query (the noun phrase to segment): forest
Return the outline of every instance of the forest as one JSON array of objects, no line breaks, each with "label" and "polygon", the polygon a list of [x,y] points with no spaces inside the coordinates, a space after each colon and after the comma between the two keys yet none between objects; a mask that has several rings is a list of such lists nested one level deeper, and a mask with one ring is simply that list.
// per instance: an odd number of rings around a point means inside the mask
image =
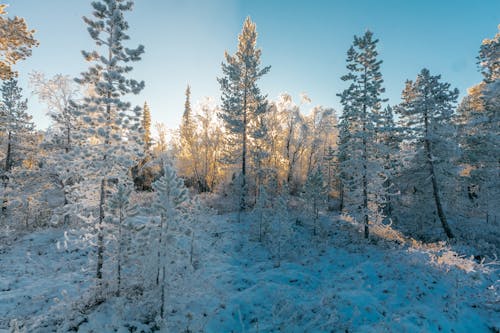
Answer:
[{"label": "forest", "polygon": [[[248,15],[234,41],[235,53],[220,54],[219,97],[193,101],[190,84],[186,85],[180,127],[172,129],[153,119],[149,101],[134,106],[129,97],[140,94],[148,83],[134,68],[148,50],[128,35],[135,28],[126,21],[135,4],[128,0],[100,0],[90,3],[83,18],[93,47],[74,57],[88,68],[76,78],[63,73],[52,76],[40,71],[21,73],[16,68],[42,44],[27,20],[10,14],[7,5],[0,4],[0,199],[0,332],[500,332],[500,278],[499,273],[500,213],[500,25],[477,46],[477,64],[483,78],[459,99],[459,91],[443,76],[424,68],[401,84],[400,102],[387,100],[377,33],[367,29],[354,36],[350,47],[344,51],[343,90],[331,87],[342,109],[312,104],[310,96],[283,93],[273,100],[261,89],[260,80],[272,74],[273,68],[263,63],[256,22]],[[18,84],[21,75],[28,77],[32,97],[45,107],[52,122],[46,129],[36,127],[28,106],[29,93]]]}]

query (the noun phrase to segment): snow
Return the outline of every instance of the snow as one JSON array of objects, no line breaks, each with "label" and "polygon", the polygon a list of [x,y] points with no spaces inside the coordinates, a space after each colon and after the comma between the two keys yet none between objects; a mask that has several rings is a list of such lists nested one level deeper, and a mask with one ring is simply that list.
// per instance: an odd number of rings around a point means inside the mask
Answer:
[{"label": "snow", "polygon": [[[385,240],[365,241],[355,226],[333,214],[322,218],[321,236],[313,236],[310,226],[295,226],[294,249],[283,258],[280,267],[266,246],[249,239],[252,220],[248,217],[240,223],[234,214],[211,214],[195,225],[194,263],[181,278],[171,278],[167,295],[167,316],[165,332],[403,332],[489,332],[500,330],[500,281],[497,267],[481,265],[471,261],[468,270],[447,255],[452,252],[440,245],[433,249]],[[88,266],[89,252],[64,247],[64,231],[57,229],[48,229],[21,236],[0,248],[0,332],[8,330],[10,321],[14,318],[31,332],[43,332],[60,329],[69,311],[80,323],[79,332],[127,332],[133,327],[139,331],[150,332],[154,324],[140,321],[141,307],[124,298],[113,298],[89,311],[74,313],[74,306],[89,289],[92,273],[81,269]]]}]

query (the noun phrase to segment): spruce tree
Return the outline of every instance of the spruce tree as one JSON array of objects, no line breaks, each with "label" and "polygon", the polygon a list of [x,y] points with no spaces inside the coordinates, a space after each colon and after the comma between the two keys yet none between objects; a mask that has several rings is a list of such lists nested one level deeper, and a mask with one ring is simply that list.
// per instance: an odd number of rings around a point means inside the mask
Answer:
[{"label": "spruce tree", "polygon": [[188,179],[190,184],[198,188],[199,191],[204,191],[204,187],[200,175],[200,169],[199,148],[197,132],[197,124],[196,124],[191,105],[191,90],[189,85],[187,85],[185,93],[186,98],[184,105],[184,110],[179,131],[180,139],[180,143],[178,161],[178,170],[180,171],[180,175]]},{"label": "spruce tree", "polygon": [[[262,95],[257,83],[262,76],[269,72],[270,66],[260,69],[261,50],[256,46],[257,36],[256,26],[248,16],[243,25],[242,31],[238,38],[239,40],[237,52],[232,56],[225,52],[226,63],[222,64],[223,77],[218,79],[222,93],[222,105],[218,116],[223,121],[228,134],[228,144],[237,148],[236,156],[241,160],[241,193],[239,211],[245,210],[247,203],[248,182],[247,177],[249,162],[252,158],[249,148],[249,142],[258,135],[256,126],[258,117],[267,111],[266,96]],[[234,156],[228,160],[234,163]]]}]

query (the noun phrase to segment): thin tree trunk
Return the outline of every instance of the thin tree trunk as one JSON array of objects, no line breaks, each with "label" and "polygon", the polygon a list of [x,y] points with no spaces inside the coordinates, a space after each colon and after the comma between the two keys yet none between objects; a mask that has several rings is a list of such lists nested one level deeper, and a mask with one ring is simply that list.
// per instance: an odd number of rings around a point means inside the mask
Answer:
[{"label": "thin tree trunk", "polygon": [[245,88],[243,107],[243,132],[242,155],[242,182],[241,189],[240,208],[240,212],[244,211],[246,207],[246,190],[247,192],[246,183],[246,164],[247,142],[247,120],[248,122],[247,115],[247,92]]},{"label": "thin tree trunk", "polygon": [[162,236],[163,230],[163,224],[164,220],[163,213],[160,218],[160,223],[159,238],[158,243],[159,243],[158,247],[157,258],[158,265],[157,266],[156,285],[159,285],[160,278],[161,260]]},{"label": "thin tree trunk", "polygon": [[164,319],[164,314],[165,296],[165,266],[163,266],[162,269],[162,283],[161,294],[161,298],[160,315],[161,319]]},{"label": "thin tree trunk", "polygon": [[106,182],[104,178],[101,181],[100,195],[99,214],[98,228],[97,251],[97,268],[96,273],[97,283],[99,290],[102,285],[102,275],[104,247],[103,223],[104,219],[105,189]]},{"label": "thin tree trunk", "polygon": [[122,208],[120,207],[119,225],[118,228],[118,249],[117,270],[117,297],[120,297],[121,287],[121,269],[122,249],[122,225],[124,217],[123,214]]},{"label": "thin tree trunk", "polygon": [[12,162],[11,160],[12,158],[12,146],[11,142],[12,138],[12,134],[10,130],[8,133],[8,140],[6,157],[5,164],[5,172],[6,172],[10,171]]},{"label": "thin tree trunk", "polygon": [[442,207],[441,200],[439,194],[438,185],[435,173],[432,157],[432,153],[431,146],[430,142],[428,138],[428,128],[429,124],[427,111],[425,111],[424,118],[425,132],[425,136],[424,143],[426,152],[427,162],[429,169],[432,184],[433,192],[433,196],[435,201],[437,213],[440,220],[443,228],[448,238],[453,238],[454,236],[450,227],[448,223]]},{"label": "thin tree trunk", "polygon": [[364,93],[363,116],[363,138],[362,142],[363,148],[363,153],[362,157],[363,165],[362,188],[363,188],[363,199],[364,221],[364,236],[366,239],[369,238],[369,230],[368,207],[367,179],[367,146],[366,133],[367,111],[367,107],[366,102],[367,98],[366,94],[367,90],[366,86],[367,84],[367,71],[365,66],[364,85]]},{"label": "thin tree trunk", "polygon": [[340,201],[339,206],[339,210],[342,212],[344,208],[344,188],[342,180],[340,178],[339,185],[340,189],[339,190]]},{"label": "thin tree trunk", "polygon": [[71,128],[70,124],[68,124],[67,129],[67,136],[66,141],[67,139],[65,150],[66,153],[68,153],[70,149],[71,141]]},{"label": "thin tree trunk", "polygon": [[[7,148],[5,164],[5,173],[9,172],[10,171],[11,165],[11,154],[12,149],[11,144],[12,134],[10,130],[8,133]],[[6,194],[9,179],[6,173],[3,177],[4,193],[4,195],[2,201],[2,215],[6,214],[8,200]]]},{"label": "thin tree trunk", "polygon": [[437,213],[440,220],[443,228],[448,238],[454,238],[454,236],[443,210],[438,188],[438,185],[433,164],[429,139],[425,139],[425,143],[427,155],[427,159],[430,173],[431,177],[433,192],[433,196],[435,201]]}]

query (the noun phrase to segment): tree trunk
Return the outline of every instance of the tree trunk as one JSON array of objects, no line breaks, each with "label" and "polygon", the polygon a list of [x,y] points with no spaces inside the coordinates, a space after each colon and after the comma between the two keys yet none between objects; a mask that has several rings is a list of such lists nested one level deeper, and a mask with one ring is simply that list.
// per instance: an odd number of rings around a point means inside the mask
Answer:
[{"label": "tree trunk", "polygon": [[156,280],[156,285],[159,285],[160,278],[161,260],[161,256],[162,240],[163,234],[162,236],[163,231],[164,215],[162,214],[160,218],[160,223],[159,238],[158,243],[159,243],[158,247],[157,258],[158,259],[157,262],[158,262]]},{"label": "tree trunk", "polygon": [[165,296],[165,266],[163,266],[162,269],[162,279],[161,296],[160,315],[161,319],[164,319],[164,314]]},{"label": "tree trunk", "polygon": [[12,138],[12,134],[10,130],[8,133],[7,148],[7,150],[5,164],[5,172],[6,172],[10,171],[12,164],[12,146],[11,142]]},{"label": "tree trunk", "polygon": [[120,297],[121,287],[121,269],[122,249],[122,225],[124,217],[123,214],[123,210],[120,206],[120,212],[118,230],[118,248],[117,269],[117,297]]},{"label": "tree trunk", "polygon": [[101,287],[102,281],[103,256],[104,252],[104,242],[103,227],[103,223],[105,215],[104,213],[105,197],[105,188],[106,182],[104,178],[101,181],[100,195],[99,214],[98,229],[97,252],[97,267],[96,278],[98,279],[97,284],[98,282],[98,287]]},{"label": "tree trunk", "polygon": [[[6,174],[9,170],[10,172],[11,164],[11,150],[12,152],[11,142],[12,134],[10,130],[8,133],[7,148],[5,164],[5,172]],[[6,214],[8,200],[6,194],[9,178],[5,173],[2,178],[3,182],[4,190],[4,195],[2,201],[2,215]]]},{"label": "tree trunk", "polygon": [[366,239],[369,238],[369,227],[368,210],[367,175],[367,141],[366,137],[367,129],[366,131],[367,113],[367,107],[366,103],[367,97],[367,70],[365,66],[364,85],[364,93],[363,116],[363,140],[362,138],[363,152],[362,158],[363,164],[363,174],[362,179],[363,199],[364,221],[364,236]]},{"label": "tree trunk", "polygon": [[425,139],[425,144],[427,156],[427,160],[431,177],[433,192],[433,196],[435,201],[437,213],[440,220],[443,228],[448,238],[455,238],[448,223],[445,215],[443,210],[438,188],[438,185],[433,164],[429,139]]},{"label": "tree trunk", "polygon": [[442,207],[441,200],[439,194],[438,185],[435,173],[432,157],[432,150],[430,142],[428,138],[428,129],[429,125],[427,112],[426,110],[424,116],[425,134],[424,145],[425,147],[427,162],[429,169],[432,184],[433,192],[433,196],[435,201],[437,213],[440,220],[445,233],[449,239],[454,237],[454,236],[448,223]]},{"label": "tree trunk", "polygon": [[240,208],[240,212],[244,211],[246,207],[246,196],[247,192],[246,183],[246,164],[247,142],[247,120],[248,122],[247,115],[247,94],[246,89],[244,94],[243,111],[243,131],[242,154],[242,182],[241,187]]},{"label": "tree trunk", "polygon": [[340,212],[342,212],[344,208],[344,188],[342,180],[340,178],[339,185],[339,201],[340,199],[339,208]]}]

